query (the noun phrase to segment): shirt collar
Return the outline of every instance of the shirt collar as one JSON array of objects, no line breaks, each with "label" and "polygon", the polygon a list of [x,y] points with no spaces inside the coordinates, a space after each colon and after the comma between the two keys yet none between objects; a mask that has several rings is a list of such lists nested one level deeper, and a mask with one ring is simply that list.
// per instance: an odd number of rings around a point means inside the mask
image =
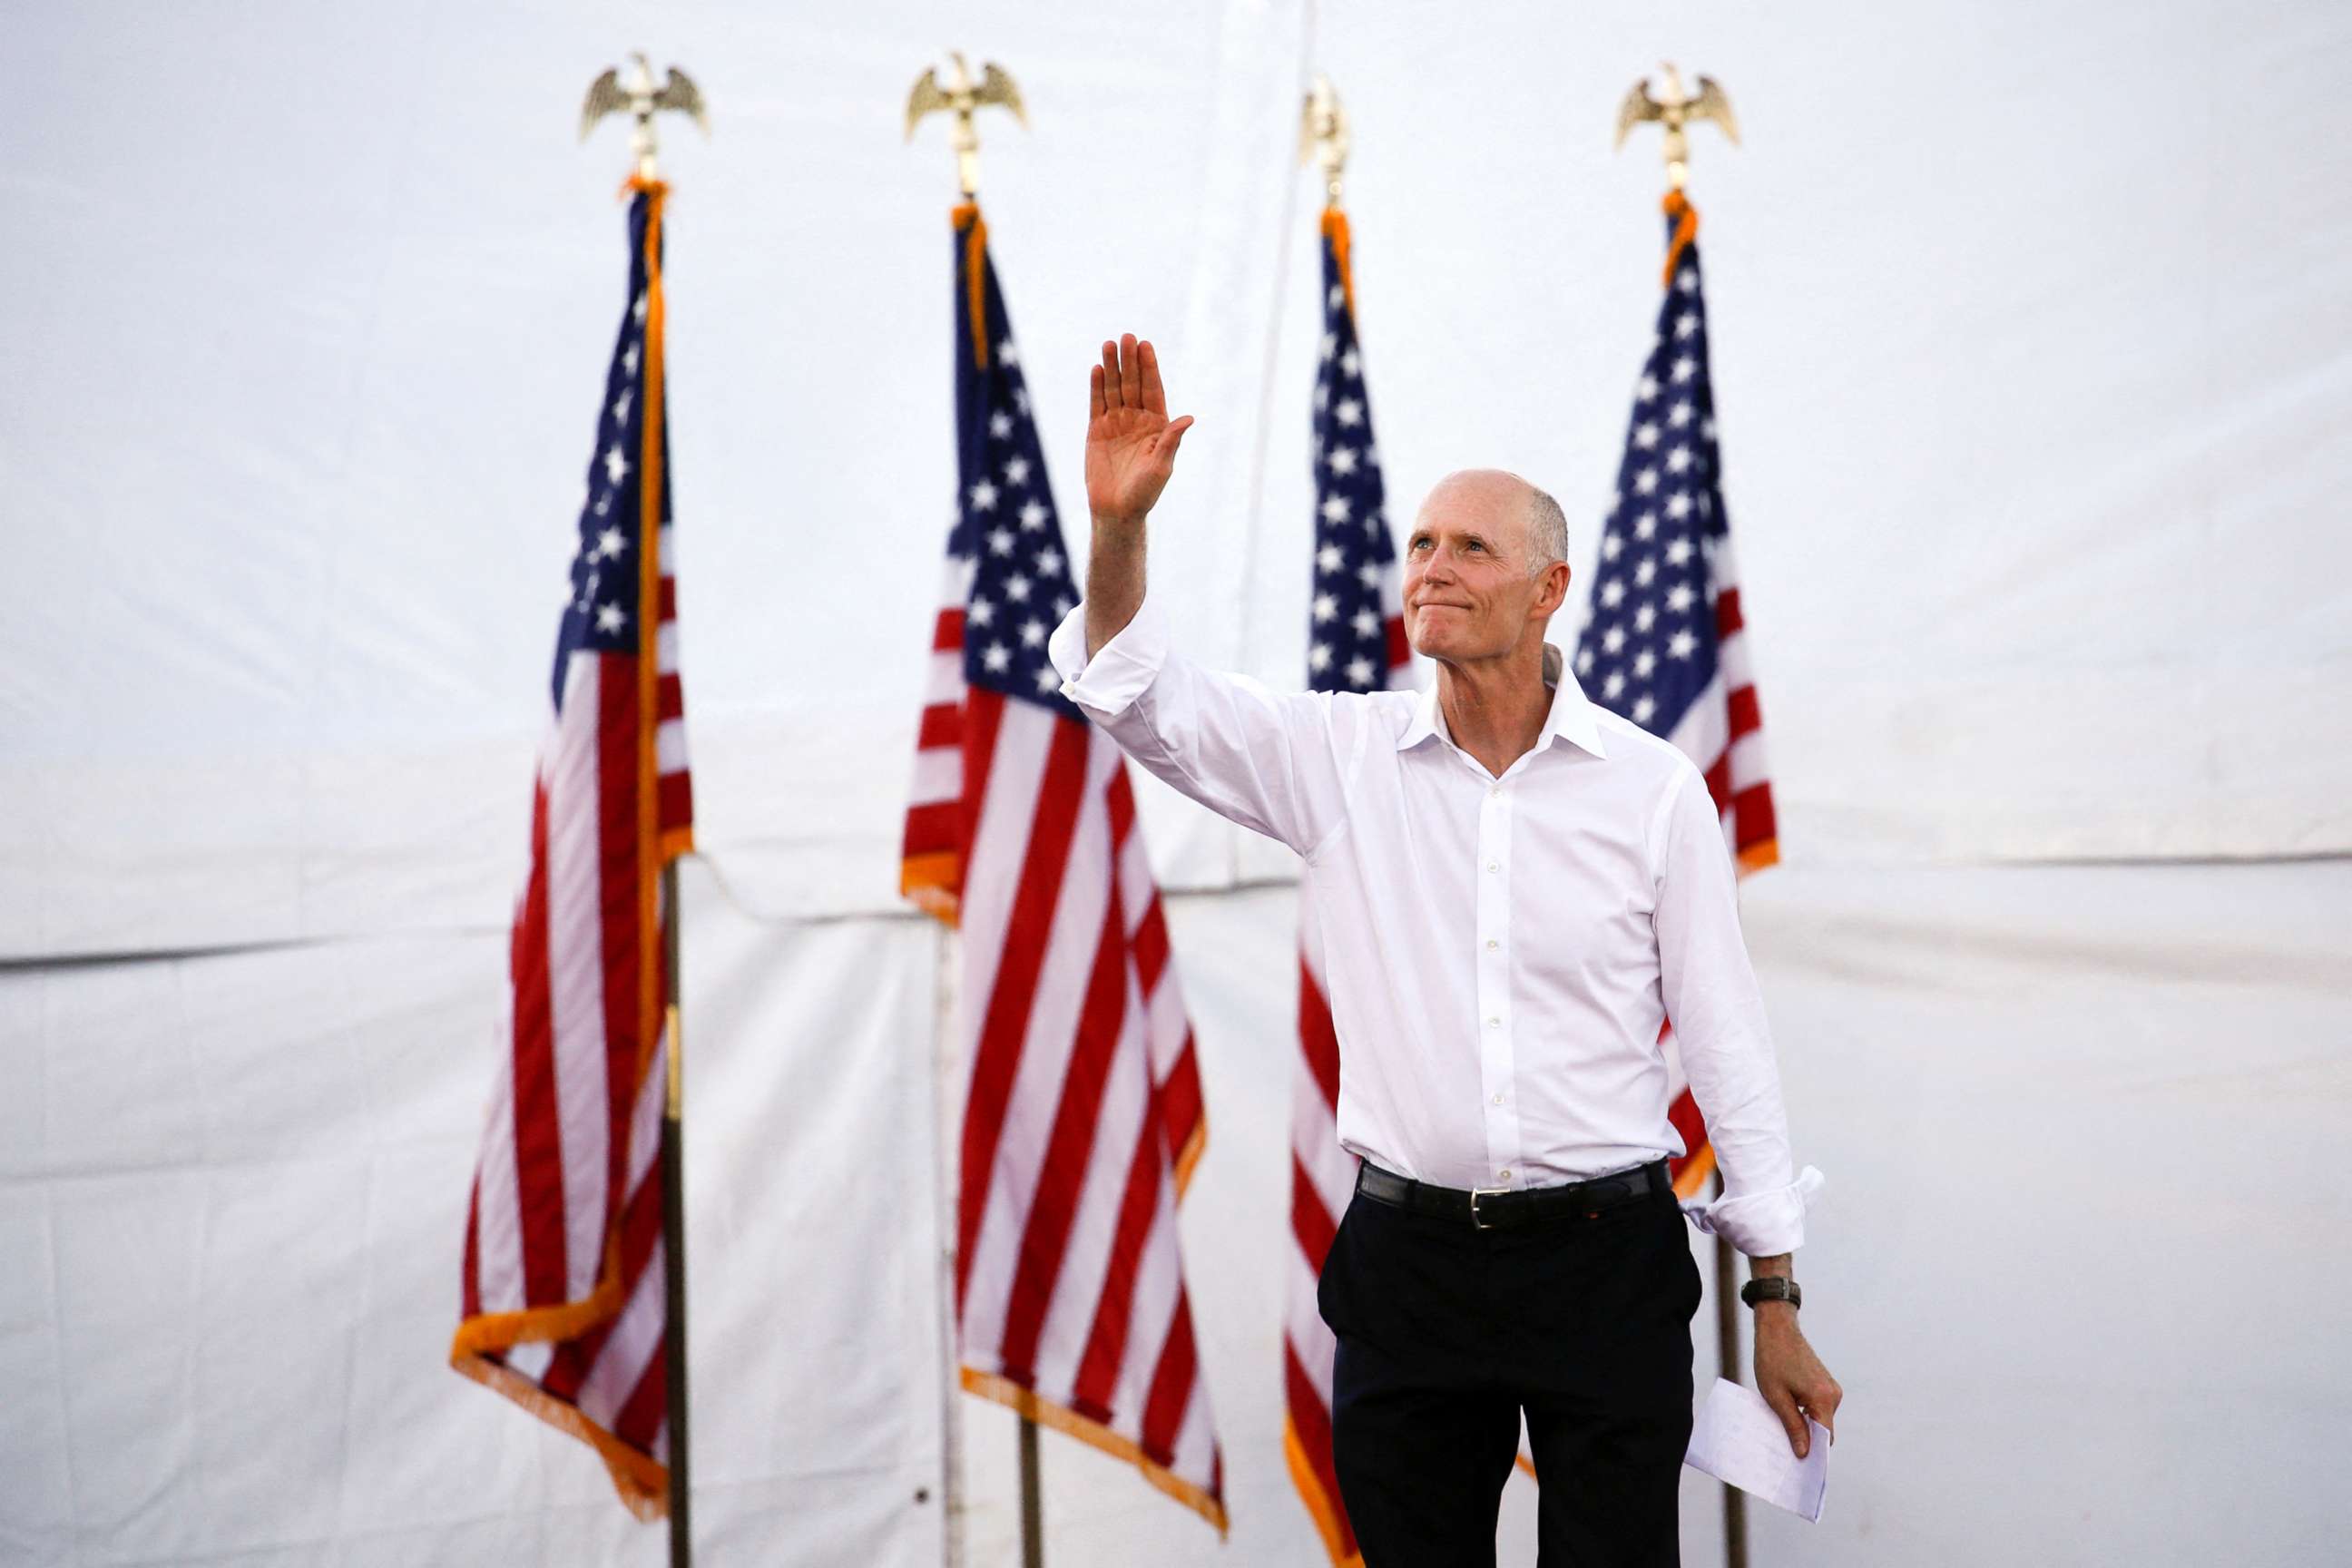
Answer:
[{"label": "shirt collar", "polygon": [[[1557,738],[1565,738],[1597,758],[1606,758],[1593,709],[1569,668],[1559,647],[1547,642],[1543,647],[1542,670],[1544,683],[1553,690],[1553,699],[1532,751],[1541,752]],[[1409,749],[1433,736],[1442,736],[1451,742],[1438,703],[1436,682],[1433,678],[1422,692],[1412,720],[1396,742],[1399,751]]]}]

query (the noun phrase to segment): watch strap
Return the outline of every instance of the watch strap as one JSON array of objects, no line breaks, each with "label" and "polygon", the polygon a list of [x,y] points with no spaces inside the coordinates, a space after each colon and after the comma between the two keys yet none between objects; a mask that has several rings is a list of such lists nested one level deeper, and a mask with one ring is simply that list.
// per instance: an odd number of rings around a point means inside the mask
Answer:
[{"label": "watch strap", "polygon": [[1793,1308],[1801,1308],[1801,1290],[1794,1279],[1780,1276],[1767,1276],[1751,1279],[1741,1288],[1740,1300],[1751,1309],[1764,1301],[1785,1301]]}]

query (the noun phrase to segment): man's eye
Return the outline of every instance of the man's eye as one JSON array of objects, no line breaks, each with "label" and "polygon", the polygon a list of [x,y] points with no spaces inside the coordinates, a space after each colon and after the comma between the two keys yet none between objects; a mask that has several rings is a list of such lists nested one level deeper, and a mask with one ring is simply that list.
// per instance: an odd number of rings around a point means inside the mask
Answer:
[{"label": "man's eye", "polygon": [[1466,542],[1465,549],[1473,550],[1485,550],[1484,542],[1475,539]]}]

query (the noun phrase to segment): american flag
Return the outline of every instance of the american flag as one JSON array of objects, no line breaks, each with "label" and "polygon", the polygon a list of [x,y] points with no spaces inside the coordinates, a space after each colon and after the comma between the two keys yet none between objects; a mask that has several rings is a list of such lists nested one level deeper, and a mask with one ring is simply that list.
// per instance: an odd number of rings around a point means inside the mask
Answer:
[{"label": "american flag", "polygon": [[[1328,208],[1322,223],[1323,333],[1313,398],[1311,462],[1316,489],[1315,548],[1308,626],[1308,683],[1314,689],[1362,692],[1408,684],[1409,651],[1402,622],[1399,577],[1355,327],[1349,224],[1343,211]],[[1338,1142],[1339,1048],[1325,985],[1314,910],[1301,891],[1299,1059],[1294,1075],[1292,1228],[1299,1249],[1287,1275],[1285,1333],[1286,1452],[1293,1479],[1337,1564],[1361,1561],[1337,1486],[1332,1454],[1330,1387],[1336,1342],[1317,1307],[1317,1283],[1340,1215],[1350,1200],[1358,1161]]]},{"label": "american flag", "polygon": [[530,868],[512,925],[510,1017],[469,1202],[454,1366],[598,1450],[625,1503],[642,1518],[658,1518],[667,1508],[666,1327],[660,1154],[667,1069],[663,1021],[669,1001],[659,879],[666,864],[691,848],[691,808],[677,648],[663,364],[662,184],[643,182],[630,205],[630,289],[607,379],[554,654],[551,724],[541,746],[533,798]]},{"label": "american flag", "polygon": [[[1654,338],[1637,385],[1614,497],[1606,520],[1575,667],[1584,689],[1601,704],[1674,743],[1702,770],[1720,814],[1728,847],[1743,874],[1777,860],[1776,826],[1735,561],[1723,498],[1695,210],[1679,190],[1665,198],[1669,255]],[[1689,1152],[1675,1167],[1675,1185],[1685,1197],[1696,1194],[1714,1166],[1703,1121],[1667,1034],[1665,1038],[1674,1099],[1671,1115]]]},{"label": "american flag", "polygon": [[960,481],[905,834],[901,891],[961,931],[960,1040],[969,1072],[961,1135],[955,1290],[964,1387],[1122,1458],[1223,1530],[1222,1464],[1192,1324],[1179,1248],[1175,1205],[1206,1136],[1195,1053],[1125,767],[1118,750],[1065,700],[1046,655],[1047,636],[1077,599],[1013,341],[976,205],[953,213]]}]

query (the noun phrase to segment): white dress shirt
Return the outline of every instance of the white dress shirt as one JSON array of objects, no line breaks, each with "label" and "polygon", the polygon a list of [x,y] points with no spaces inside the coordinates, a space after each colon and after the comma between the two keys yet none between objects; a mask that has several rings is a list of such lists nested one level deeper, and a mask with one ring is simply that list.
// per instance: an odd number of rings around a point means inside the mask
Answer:
[{"label": "white dress shirt", "polygon": [[1047,647],[1066,695],[1139,763],[1197,802],[1300,853],[1317,911],[1340,1058],[1338,1134],[1345,1149],[1399,1174],[1454,1188],[1514,1190],[1581,1180],[1686,1152],[1669,1120],[1670,1072],[1658,1038],[1668,1016],[1726,1183],[1724,1197],[1687,1211],[1752,1257],[1796,1249],[1819,1171],[1795,1177],[1766,1015],[1740,932],[1734,868],[1705,779],[1676,748],[1589,701],[1549,645],[1544,661],[1554,699],[1534,746],[1497,777],[1452,742],[1433,691],[1278,693],[1252,679],[1210,672],[1174,653],[1149,598],[1128,627],[1087,660],[1083,603],[1055,630]]}]

